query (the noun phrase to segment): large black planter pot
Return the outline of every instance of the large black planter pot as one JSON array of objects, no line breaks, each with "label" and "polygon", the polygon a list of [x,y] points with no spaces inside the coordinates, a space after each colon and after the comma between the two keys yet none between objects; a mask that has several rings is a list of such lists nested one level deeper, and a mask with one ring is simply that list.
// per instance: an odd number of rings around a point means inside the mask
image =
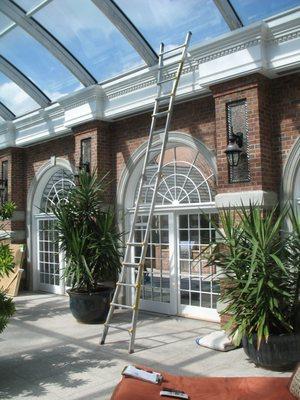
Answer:
[{"label": "large black planter pot", "polygon": [[67,291],[69,295],[70,303],[70,309],[73,315],[78,322],[87,323],[97,323],[104,322],[107,316],[112,295],[114,289],[110,288],[103,288],[103,290],[99,292],[95,293],[85,293],[77,292],[70,290]]},{"label": "large black planter pot", "polygon": [[300,359],[300,334],[285,334],[281,335],[271,335],[268,340],[268,342],[262,342],[258,351],[257,348],[257,339],[255,335],[251,344],[246,336],[243,337],[243,347],[245,352],[250,359],[252,361],[259,366],[266,368],[283,370],[281,369],[288,369],[294,366]]}]

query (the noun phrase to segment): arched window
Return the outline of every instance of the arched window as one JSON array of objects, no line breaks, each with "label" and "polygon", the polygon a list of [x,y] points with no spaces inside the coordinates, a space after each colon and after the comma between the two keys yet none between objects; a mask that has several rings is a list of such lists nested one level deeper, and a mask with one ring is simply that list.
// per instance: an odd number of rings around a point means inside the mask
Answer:
[{"label": "arched window", "polygon": [[[185,146],[177,146],[168,149],[165,153],[162,171],[162,176],[157,195],[156,204],[159,205],[169,207],[181,205],[212,203],[215,195],[214,188],[215,182],[213,173],[200,152]],[[146,174],[147,184],[151,185],[155,182],[157,166],[160,158],[157,154],[152,160],[150,164],[151,167],[147,168]],[[149,204],[152,198],[151,192],[152,188],[144,188],[142,194],[142,198],[145,205]],[[139,188],[137,185],[135,199]]]},{"label": "arched window", "polygon": [[44,189],[41,200],[40,208],[42,212],[47,213],[51,212],[51,207],[57,204],[66,198],[69,191],[74,185],[74,176],[71,172],[64,169],[60,169],[54,173],[50,178],[47,183]]}]

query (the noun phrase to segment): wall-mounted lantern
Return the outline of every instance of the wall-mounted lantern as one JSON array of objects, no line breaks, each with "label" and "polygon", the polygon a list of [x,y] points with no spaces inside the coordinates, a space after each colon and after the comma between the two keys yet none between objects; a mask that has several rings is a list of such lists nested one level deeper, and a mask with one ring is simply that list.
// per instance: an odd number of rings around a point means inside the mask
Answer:
[{"label": "wall-mounted lantern", "polygon": [[80,146],[81,145],[80,161],[79,168],[80,170],[84,169],[87,173],[90,173],[91,167],[90,169],[91,163],[91,138],[88,138],[81,140]]},{"label": "wall-mounted lantern", "polygon": [[85,172],[90,173],[91,169],[91,138],[85,138],[87,139],[82,139],[80,142],[80,156],[79,165],[75,167],[75,174],[74,172],[75,183],[78,184],[79,176],[80,171],[84,170]]},{"label": "wall-mounted lantern", "polygon": [[0,189],[0,198],[1,204],[5,203],[8,199],[8,161],[6,160],[2,162],[1,169]]},{"label": "wall-mounted lantern", "polygon": [[241,154],[243,153],[243,133],[239,132],[235,133],[231,133],[229,136],[228,140],[229,142],[227,147],[225,151],[229,165],[233,167],[237,166],[239,162]]}]

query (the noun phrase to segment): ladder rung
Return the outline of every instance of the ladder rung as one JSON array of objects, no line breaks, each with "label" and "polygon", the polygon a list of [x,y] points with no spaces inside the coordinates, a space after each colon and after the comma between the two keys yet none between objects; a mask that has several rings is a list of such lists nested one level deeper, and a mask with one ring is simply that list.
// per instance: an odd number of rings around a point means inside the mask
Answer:
[{"label": "ladder rung", "polygon": [[175,65],[179,65],[182,61],[180,58],[179,60],[173,61],[167,64],[165,64],[161,66],[158,67],[159,70],[163,70],[164,69]]},{"label": "ladder rung", "polygon": [[107,323],[103,324],[107,327],[113,328],[114,329],[126,331],[130,333],[131,329],[132,328],[127,328],[123,327],[113,324],[105,324]]},{"label": "ladder rung", "polygon": [[122,265],[127,267],[136,268],[140,266],[140,263],[128,262],[123,262]]},{"label": "ladder rung", "polygon": [[126,309],[134,309],[134,306],[131,306],[123,304],[115,303],[111,302],[110,305],[116,307],[118,307]]},{"label": "ladder rung", "polygon": [[186,47],[186,44],[183,44],[169,50],[167,50],[161,53],[159,53],[159,56],[164,56],[162,55],[168,54],[175,51],[180,49]]},{"label": "ladder rung", "polygon": [[117,285],[122,286],[128,287],[132,287],[136,288],[137,286],[137,284],[128,283],[118,282],[117,281]]},{"label": "ladder rung", "polygon": [[173,81],[177,78],[175,77],[169,77],[171,78],[167,78],[157,82],[157,84],[161,85],[162,84],[172,81]]},{"label": "ladder rung", "polygon": [[144,244],[144,242],[127,242],[127,245],[130,246],[138,246],[142,247]]},{"label": "ladder rung", "polygon": [[164,111],[158,112],[154,114],[152,114],[152,117],[163,117],[169,114],[170,111],[168,110]]},{"label": "ladder rung", "polygon": [[173,95],[172,91],[171,93],[163,95],[160,96],[155,99],[157,101],[162,101],[168,99],[173,96]]}]

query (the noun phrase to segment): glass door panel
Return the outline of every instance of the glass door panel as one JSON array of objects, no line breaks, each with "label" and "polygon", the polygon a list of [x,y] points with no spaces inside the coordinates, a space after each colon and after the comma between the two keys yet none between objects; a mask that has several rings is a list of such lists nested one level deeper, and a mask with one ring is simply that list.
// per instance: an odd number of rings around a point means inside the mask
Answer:
[{"label": "glass door panel", "polygon": [[212,219],[217,217],[213,214],[202,215],[204,214],[189,214],[179,215],[178,222],[178,301],[178,310],[180,314],[206,318],[214,320],[218,318],[216,310],[219,291],[219,283],[218,281],[216,267],[207,265],[207,257],[211,250],[207,247],[215,238],[215,230],[212,223]]},{"label": "glass door panel", "polygon": [[[152,227],[150,232],[149,243],[146,256],[143,280],[143,285],[141,295],[141,308],[153,311],[171,313],[171,270],[170,255],[169,220],[169,215],[155,215],[153,218]],[[135,241],[140,243],[143,239],[145,234],[146,225],[149,217],[145,215],[138,220],[138,226],[135,232]],[[136,248],[135,253],[135,262],[139,262],[141,250]]]},{"label": "glass door panel", "polygon": [[38,271],[39,275],[38,280],[38,285],[39,289],[45,291],[53,293],[62,294],[64,291],[63,283],[61,277],[61,266],[59,248],[57,241],[57,232],[55,229],[55,219],[38,219]]}]

